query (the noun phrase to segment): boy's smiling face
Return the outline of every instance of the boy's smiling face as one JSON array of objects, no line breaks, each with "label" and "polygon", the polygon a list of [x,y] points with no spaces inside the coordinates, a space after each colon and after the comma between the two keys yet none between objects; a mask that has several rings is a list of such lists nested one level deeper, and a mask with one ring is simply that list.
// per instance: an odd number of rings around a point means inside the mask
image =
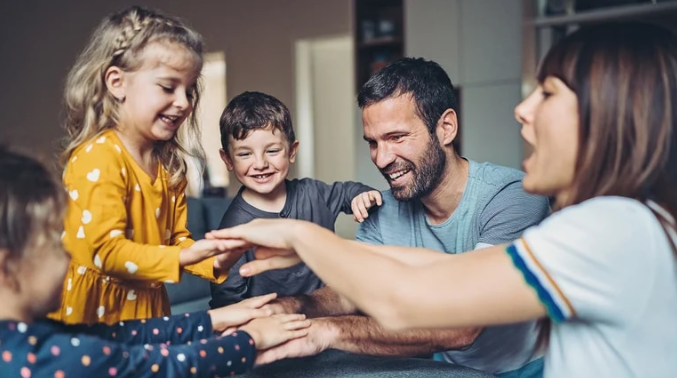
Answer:
[{"label": "boy's smiling face", "polygon": [[250,194],[256,194],[267,200],[275,199],[276,195],[285,192],[284,183],[289,173],[290,165],[294,163],[298,147],[297,141],[290,145],[284,134],[279,130],[272,127],[267,127],[252,131],[243,140],[237,140],[231,136],[229,138],[228,151],[221,150],[221,156],[229,171],[233,171],[238,181],[247,188]]}]

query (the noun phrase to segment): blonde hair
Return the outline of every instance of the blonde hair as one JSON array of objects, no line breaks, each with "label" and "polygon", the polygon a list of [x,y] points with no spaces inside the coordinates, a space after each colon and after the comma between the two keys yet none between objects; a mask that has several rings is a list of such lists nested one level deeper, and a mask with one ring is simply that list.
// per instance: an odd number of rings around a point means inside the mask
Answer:
[{"label": "blonde hair", "polygon": [[[201,36],[178,20],[147,9],[136,6],[111,15],[102,21],[93,34],[89,42],[77,59],[67,78],[64,92],[65,120],[64,127],[67,133],[62,154],[62,164],[66,163],[74,150],[79,146],[107,130],[116,126],[119,122],[118,107],[119,101],[108,91],[105,81],[105,73],[111,66],[115,66],[127,72],[138,70],[143,64],[141,57],[144,48],[152,43],[169,43],[181,45],[193,55],[197,69],[201,70],[203,63],[203,41]],[[167,141],[159,141],[155,143],[154,154],[158,160],[169,173],[169,186],[173,188],[180,187],[185,180],[187,168],[183,155],[195,157],[200,168],[204,167],[205,155],[200,142],[200,131],[196,117],[200,94],[200,81],[198,77],[191,100],[193,111],[174,137]]]}]

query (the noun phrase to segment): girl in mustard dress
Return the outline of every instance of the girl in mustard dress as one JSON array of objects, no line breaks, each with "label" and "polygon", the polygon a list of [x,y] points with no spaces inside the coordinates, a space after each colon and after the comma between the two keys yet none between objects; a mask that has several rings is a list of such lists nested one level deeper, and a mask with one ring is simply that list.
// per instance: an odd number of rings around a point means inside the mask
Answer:
[{"label": "girl in mustard dress", "polygon": [[68,76],[65,92],[67,142],[63,157],[65,165],[63,181],[69,195],[69,209],[65,218],[64,245],[72,257],[64,285],[62,305],[51,317],[67,323],[115,322],[128,319],[146,318],[170,315],[170,305],[164,283],[178,283],[184,270],[217,283],[225,280],[228,269],[239,256],[237,249],[229,249],[225,241],[203,240],[194,243],[186,226],[186,165],[182,153],[204,159],[193,111],[198,102],[198,80],[202,65],[203,42],[200,36],[177,20],[139,7],[134,7],[104,19]]}]

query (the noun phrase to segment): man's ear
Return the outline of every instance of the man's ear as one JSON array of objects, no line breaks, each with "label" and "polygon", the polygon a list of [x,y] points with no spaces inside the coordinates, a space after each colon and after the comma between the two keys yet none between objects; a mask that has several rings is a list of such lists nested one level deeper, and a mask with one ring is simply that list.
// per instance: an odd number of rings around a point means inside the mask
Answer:
[{"label": "man's ear", "polygon": [[228,171],[233,171],[234,167],[231,159],[227,151],[225,151],[222,147],[220,150],[219,148],[219,153],[222,160],[225,164],[227,168]]},{"label": "man's ear", "polygon": [[125,97],[126,86],[125,83],[125,72],[117,66],[110,66],[106,71],[104,78],[108,91],[116,98],[120,101],[123,101]]},{"label": "man's ear", "polygon": [[438,138],[442,144],[446,146],[451,144],[454,141],[458,134],[458,121],[456,112],[452,109],[447,109],[441,116],[438,122],[437,128]]},{"label": "man's ear", "polygon": [[298,141],[294,141],[290,147],[289,154],[289,159],[290,163],[294,163],[298,151],[299,141],[297,140]]}]

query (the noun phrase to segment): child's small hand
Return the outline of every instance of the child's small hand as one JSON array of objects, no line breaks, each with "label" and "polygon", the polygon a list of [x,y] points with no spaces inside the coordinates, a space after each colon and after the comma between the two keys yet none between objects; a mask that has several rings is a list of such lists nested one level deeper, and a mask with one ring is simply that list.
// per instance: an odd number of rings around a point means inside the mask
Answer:
[{"label": "child's small hand", "polygon": [[238,327],[248,323],[253,319],[274,315],[272,309],[268,308],[261,308],[277,297],[276,293],[270,294],[249,298],[238,303],[208,311],[212,320],[212,326],[214,331],[219,333],[226,334],[232,333]]},{"label": "child's small hand", "polygon": [[354,216],[354,220],[360,223],[362,223],[369,215],[367,210],[375,204],[381,207],[382,203],[382,197],[380,192],[375,190],[365,192],[361,193],[352,199],[351,208]]},{"label": "child's small hand", "polygon": [[254,341],[257,350],[265,350],[281,344],[290,340],[306,336],[308,332],[307,328],[311,325],[310,320],[306,320],[304,314],[283,314],[262,318],[258,318],[239,328],[249,334]]},{"label": "child's small hand", "polygon": [[216,239],[212,240],[203,239],[195,242],[191,247],[182,249],[179,256],[180,266],[183,267],[194,264],[214,256],[221,255],[214,263],[215,269],[220,270],[229,269],[250,246],[249,244],[241,240],[220,240]]}]

